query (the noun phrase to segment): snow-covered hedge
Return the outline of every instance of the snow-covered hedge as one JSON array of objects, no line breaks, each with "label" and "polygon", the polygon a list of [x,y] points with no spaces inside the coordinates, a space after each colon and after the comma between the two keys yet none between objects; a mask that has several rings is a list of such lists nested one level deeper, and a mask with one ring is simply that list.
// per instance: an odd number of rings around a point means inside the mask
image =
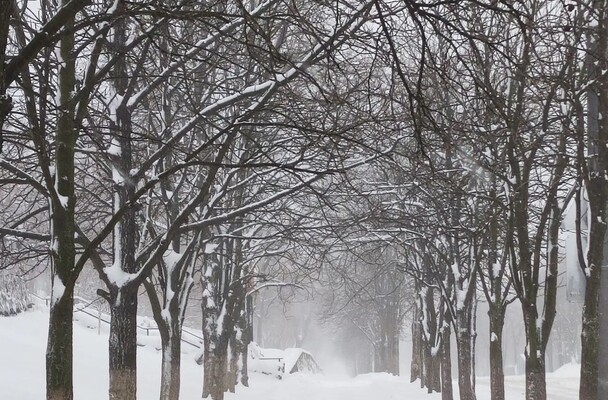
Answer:
[{"label": "snow-covered hedge", "polygon": [[17,276],[6,271],[0,271],[0,316],[8,316],[15,315],[23,311],[27,310],[30,304],[30,299],[25,284],[22,279]]}]

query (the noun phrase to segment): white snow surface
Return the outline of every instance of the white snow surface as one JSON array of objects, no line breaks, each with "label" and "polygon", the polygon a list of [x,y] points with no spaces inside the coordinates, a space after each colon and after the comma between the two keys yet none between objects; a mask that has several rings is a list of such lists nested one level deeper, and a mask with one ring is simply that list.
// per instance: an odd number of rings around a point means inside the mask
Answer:
[{"label": "white snow surface", "polygon": [[[238,387],[235,394],[228,393],[225,400],[373,400],[438,400],[442,397],[438,392],[430,395],[416,383],[410,383],[407,374],[397,377],[387,374],[367,374],[352,378],[329,373],[325,375],[299,374],[286,375],[282,380],[269,376],[254,373],[250,373],[250,388]],[[0,317],[0,398],[7,400],[37,400],[45,398],[45,355],[48,321],[48,307],[39,308],[13,317]],[[74,392],[76,400],[108,400],[108,378],[107,329],[86,328],[95,324],[93,320],[86,323],[74,322]],[[146,345],[138,348],[138,399],[158,399],[160,376],[161,354],[154,346]],[[548,400],[574,399],[578,397],[578,365],[573,364],[564,366],[553,374],[548,374]],[[194,362],[195,349],[189,346],[183,346],[181,399],[188,400],[201,399],[201,367]],[[506,380],[507,400],[524,399],[523,376],[508,376]],[[489,383],[487,378],[478,378],[478,400],[489,400]]]}]

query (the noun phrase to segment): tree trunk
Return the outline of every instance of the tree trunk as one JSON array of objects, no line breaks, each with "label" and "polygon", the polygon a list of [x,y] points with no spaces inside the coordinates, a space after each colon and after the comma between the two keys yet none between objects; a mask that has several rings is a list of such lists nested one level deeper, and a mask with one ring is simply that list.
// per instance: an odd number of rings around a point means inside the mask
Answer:
[{"label": "tree trunk", "polygon": [[387,357],[387,343],[384,337],[382,340],[374,344],[373,349],[374,347],[374,367],[373,372],[381,373],[382,372],[388,372],[386,355]]},{"label": "tree trunk", "polygon": [[461,329],[457,334],[458,358],[458,379],[460,395],[460,400],[476,400],[474,389],[472,382],[472,355],[471,336],[470,331],[465,328],[460,328]]},{"label": "tree trunk", "polygon": [[[598,311],[599,300],[600,278],[601,271],[598,265],[596,266],[591,259],[588,261],[590,273],[586,280],[585,299],[583,310],[581,340],[581,378],[579,396],[581,400],[597,400],[598,380],[598,359],[599,337],[599,324]],[[593,256],[593,252],[597,251],[597,247],[590,243],[589,248],[589,256]],[[589,238],[593,241],[593,235]]]},{"label": "tree trunk", "polygon": [[585,301],[583,311],[581,342],[582,347],[581,358],[581,374],[579,396],[580,400],[599,400],[606,396],[607,389],[601,384],[607,379],[600,371],[606,345],[599,336],[606,337],[600,325],[605,317],[601,317],[603,297],[601,279],[603,281],[601,268],[606,265],[606,245],[606,221],[608,214],[608,129],[606,108],[608,104],[608,93],[606,89],[606,78],[604,72],[606,61],[606,50],[608,46],[606,31],[608,24],[604,3],[593,1],[591,7],[600,11],[596,14],[596,28],[588,33],[586,65],[589,82],[587,86],[587,128],[586,135],[581,134],[579,138],[579,146],[587,145],[587,157],[582,150],[579,154],[579,163],[583,164],[588,163],[588,174],[585,181],[589,202],[589,225]]},{"label": "tree trunk", "polygon": [[502,342],[502,335],[504,324],[504,314],[490,308],[490,378],[491,400],[505,400],[504,381],[503,359]]},{"label": "tree trunk", "polygon": [[168,342],[162,344],[162,357],[161,380],[160,400],[178,400],[180,391],[180,375],[181,353],[181,326],[174,326],[177,324],[172,324],[173,326],[169,328],[171,333],[168,336]]},{"label": "tree trunk", "polygon": [[212,400],[223,400],[226,384],[228,356],[229,336],[224,332],[231,332],[232,328],[231,324],[226,315],[223,316],[222,327],[222,332],[218,332],[218,314],[221,315],[217,307],[217,303],[210,304],[210,306],[204,298],[203,305],[203,328],[204,348],[203,367],[204,371],[203,378],[203,392],[202,397],[206,398],[210,396]]},{"label": "tree trunk", "polygon": [[246,304],[246,308],[244,321],[243,336],[244,349],[241,355],[241,366],[242,364],[241,382],[245,387],[249,387],[248,372],[248,346],[252,341],[253,323],[253,301],[252,296],[247,296],[245,304]]},{"label": "tree trunk", "polygon": [[387,352],[386,356],[387,362],[387,372],[398,377],[400,372],[399,365],[399,340],[400,332],[398,320],[398,311],[392,309],[390,313],[390,318],[389,329],[386,333],[387,341]]},{"label": "tree trunk", "polygon": [[453,400],[452,370],[451,365],[451,345],[450,341],[451,335],[451,330],[449,326],[446,326],[442,333],[441,358],[441,386],[442,400]]},{"label": "tree trunk", "polygon": [[236,333],[233,334],[230,340],[229,352],[229,356],[228,371],[226,375],[226,389],[232,393],[234,393],[239,379],[239,369],[238,365],[240,358],[240,353],[238,341],[240,341],[236,337]]},{"label": "tree trunk", "polygon": [[522,307],[524,315],[524,319],[526,327],[527,341],[525,352],[526,396],[526,400],[546,400],[545,364],[544,363],[544,351],[541,347],[540,338],[538,334],[536,308],[528,306]]},{"label": "tree trunk", "polygon": [[533,352],[534,354],[526,354],[525,366],[526,372],[526,400],[546,400],[546,387],[545,374],[544,355]]},{"label": "tree trunk", "polygon": [[55,303],[51,305],[49,324],[48,342],[46,355],[47,389],[47,400],[69,400],[73,399],[73,326],[72,322],[73,304],[73,288],[66,288],[60,299]]},{"label": "tree trunk", "polygon": [[433,354],[430,346],[426,346],[425,350],[424,363],[424,382],[427,389],[428,393],[437,392],[441,392],[441,381],[440,360],[437,354]]},{"label": "tree trunk", "polygon": [[[216,348],[207,353],[203,363],[204,367],[204,375],[203,398],[211,397],[212,400],[223,400],[224,396],[225,388],[227,365],[227,346],[223,346],[219,342]],[[219,348],[224,347],[223,351]]]},{"label": "tree trunk", "polygon": [[399,334],[394,334],[391,338],[388,357],[389,357],[389,373],[396,376],[400,376],[399,353]]},{"label": "tree trunk", "polygon": [[137,384],[137,319],[137,287],[124,286],[118,289],[112,290],[111,307],[111,320],[109,342],[109,400],[136,400]]},{"label": "tree trunk", "polygon": [[230,358],[229,371],[227,375],[227,390],[234,393],[237,384],[244,381],[248,383],[248,378],[246,372],[247,347],[248,341],[247,317],[246,310],[243,310],[238,320],[236,329],[232,334],[230,341]]},{"label": "tree trunk", "polygon": [[422,361],[422,333],[418,316],[419,312],[417,306],[416,308],[415,317],[412,323],[412,357],[410,367],[410,382],[414,382],[416,379],[420,379],[422,384],[423,374]]},{"label": "tree trunk", "polygon": [[[60,42],[59,53],[63,61],[59,67],[58,78],[59,94],[56,135],[54,190],[49,187],[51,210],[50,221],[52,272],[52,295],[46,358],[47,378],[47,400],[71,400],[73,395],[73,290],[77,275],[75,269],[75,209],[74,156],[78,130],[74,124],[74,111],[72,99],[75,82],[75,60],[73,55],[74,41],[74,33],[69,33],[74,21],[73,16],[64,23],[68,33],[63,36]],[[69,0],[62,0],[60,5],[65,6]],[[51,186],[49,181],[46,186]]]},{"label": "tree trunk", "polygon": [[10,96],[6,94],[7,86],[5,82],[5,76],[6,48],[9,35],[10,20],[10,16],[13,8],[11,0],[0,0],[0,153],[2,152],[3,144],[3,137],[2,135],[4,122],[12,109],[12,100]]},{"label": "tree trunk", "polygon": [[[458,381],[460,396],[460,400],[476,400],[473,365],[474,349],[474,324],[476,309],[476,302],[474,286],[469,286],[467,295],[461,307],[456,310],[456,337],[458,365]],[[473,282],[468,285],[474,285]]]},{"label": "tree trunk", "polygon": [[459,333],[457,342],[458,350],[458,379],[460,395],[460,400],[475,400],[475,394],[471,382],[471,350],[470,335],[463,334]]}]

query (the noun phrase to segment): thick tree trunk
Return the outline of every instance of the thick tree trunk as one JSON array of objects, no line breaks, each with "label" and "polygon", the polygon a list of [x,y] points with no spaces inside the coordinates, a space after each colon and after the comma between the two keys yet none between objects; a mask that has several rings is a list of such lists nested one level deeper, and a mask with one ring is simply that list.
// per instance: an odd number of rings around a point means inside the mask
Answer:
[{"label": "thick tree trunk", "polygon": [[387,344],[386,348],[387,352],[386,356],[387,362],[387,372],[398,377],[400,372],[399,367],[399,340],[400,332],[398,318],[398,314],[395,310],[391,310],[390,315],[390,322],[388,326],[389,328],[386,334],[387,340]]},{"label": "thick tree trunk", "polygon": [[[597,266],[593,265],[589,262],[590,275],[587,277],[585,293],[585,300],[583,310],[581,340],[581,378],[579,396],[581,400],[597,400],[598,380],[598,359],[599,337],[599,321],[598,314],[600,279],[601,269]],[[591,253],[593,248],[590,244],[589,248]]]},{"label": "thick tree trunk", "polygon": [[137,319],[137,288],[127,286],[113,291],[111,302],[111,320],[109,342],[109,400],[136,400],[137,384]]},{"label": "thick tree trunk", "polygon": [[[75,146],[79,131],[74,124],[74,112],[72,98],[75,84],[74,33],[66,33],[60,41],[59,53],[64,62],[60,64],[58,74],[59,97],[57,114],[54,189],[49,186],[51,211],[50,221],[52,272],[52,295],[46,358],[47,378],[47,400],[71,400],[73,396],[73,373],[72,369],[73,339],[73,287],[78,274],[75,270],[75,203],[74,162]],[[74,20],[72,16],[64,25],[69,32]],[[64,7],[69,1],[63,0],[59,4]],[[47,181],[47,187],[52,184]]]},{"label": "thick tree trunk", "polygon": [[526,354],[525,366],[526,374],[526,400],[546,400],[546,386],[545,373],[544,354]]},{"label": "thick tree trunk", "polygon": [[234,392],[237,384],[244,381],[248,383],[248,378],[246,372],[246,366],[248,338],[247,319],[246,310],[243,310],[238,320],[237,327],[232,334],[230,341],[230,356],[229,371],[227,375],[227,383],[226,387],[230,392]]},{"label": "thick tree trunk", "polygon": [[168,343],[163,343],[162,348],[161,386],[160,395],[160,400],[178,400],[180,391],[180,374],[181,352],[181,329],[176,329],[173,327],[168,338]]},{"label": "thick tree trunk", "polygon": [[384,372],[388,372],[387,361],[387,344],[385,339],[374,345],[374,367],[373,372],[377,372],[379,373]]},{"label": "thick tree trunk", "polygon": [[61,297],[57,302],[51,305],[49,324],[48,342],[46,355],[47,387],[47,400],[69,400],[73,399],[73,326],[72,322],[73,306],[73,288],[66,288]]},{"label": "thick tree trunk", "polygon": [[388,356],[389,360],[388,364],[389,364],[388,372],[393,375],[398,376],[400,375],[399,356],[399,336],[397,335],[392,337],[390,343]]},{"label": "thick tree trunk", "polygon": [[218,342],[218,347],[226,347],[223,350],[217,348],[207,353],[203,363],[204,369],[203,398],[211,397],[212,400],[223,400],[225,389],[227,366],[227,346],[221,346]]},{"label": "thick tree trunk", "polygon": [[218,314],[222,314],[217,310],[217,302],[208,308],[205,300],[203,303],[203,328],[204,348],[203,367],[204,371],[203,376],[203,398],[211,397],[212,400],[223,400],[224,394],[226,387],[228,367],[228,356],[229,336],[224,333],[232,331],[232,327],[225,314],[223,317],[222,326],[222,332],[218,332]]},{"label": "thick tree trunk", "polygon": [[[583,310],[582,331],[581,374],[579,396],[580,400],[602,400],[608,391],[605,387],[605,377],[601,376],[601,365],[606,345],[602,341],[600,334],[605,335],[600,326],[605,317],[601,317],[603,297],[601,279],[603,281],[601,268],[607,264],[608,246],[606,235],[606,222],[608,215],[608,117],[606,110],[608,103],[607,81],[604,73],[608,43],[606,32],[608,21],[604,2],[594,1],[590,6],[599,12],[594,15],[596,28],[589,33],[587,47],[587,57],[585,63],[588,70],[586,135],[580,133],[579,146],[587,145],[587,156],[583,151],[579,151],[579,163],[588,165],[588,174],[585,181],[589,202],[589,227],[585,301]],[[581,122],[583,118],[581,109]]]},{"label": "thick tree trunk", "polygon": [[441,361],[437,354],[433,354],[431,349],[428,345],[425,350],[424,361],[424,382],[427,389],[428,393],[437,392],[441,392],[441,370],[440,372]]},{"label": "thick tree trunk", "polygon": [[416,309],[415,317],[412,323],[412,357],[410,367],[410,382],[414,382],[416,379],[420,379],[422,385],[423,374],[423,370],[422,363],[423,365],[422,352],[422,333],[418,316],[419,312],[417,306]]},{"label": "thick tree trunk", "polygon": [[490,312],[490,378],[491,400],[505,400],[504,381],[503,358],[502,343],[502,335],[504,324],[504,314],[496,311],[493,312],[491,307]]},{"label": "thick tree trunk", "polygon": [[232,393],[234,393],[239,379],[239,369],[238,365],[240,360],[239,340],[233,335],[230,341],[229,351],[229,355],[228,372],[226,375],[226,389]]},{"label": "thick tree trunk", "polygon": [[242,368],[240,381],[243,386],[247,387],[249,386],[248,367],[248,344],[245,344],[244,350],[241,354],[241,368]]},{"label": "thick tree trunk", "polygon": [[442,333],[441,358],[441,386],[442,400],[453,400],[452,370],[451,365],[451,345],[450,341],[451,333],[449,326],[446,326]]},{"label": "thick tree trunk", "polygon": [[598,377],[600,340],[599,333],[599,312],[602,265],[604,261],[606,225],[602,222],[605,218],[605,200],[607,196],[607,189],[600,183],[597,178],[591,181],[588,189],[590,202],[590,224],[588,252],[587,259],[588,275],[586,280],[585,299],[583,310],[581,341],[581,377],[579,395],[581,400],[598,400],[598,389],[599,375]]},{"label": "thick tree trunk", "polygon": [[472,382],[472,357],[471,334],[469,330],[464,329],[457,333],[458,359],[458,379],[460,395],[460,400],[476,400],[474,388]]}]

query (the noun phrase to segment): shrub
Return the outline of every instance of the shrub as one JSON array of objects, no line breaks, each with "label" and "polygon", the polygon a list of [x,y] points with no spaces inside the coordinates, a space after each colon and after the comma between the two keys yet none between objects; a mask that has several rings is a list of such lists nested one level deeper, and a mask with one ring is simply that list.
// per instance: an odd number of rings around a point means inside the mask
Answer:
[{"label": "shrub", "polygon": [[24,281],[19,277],[5,271],[0,273],[0,316],[10,316],[15,315],[23,311],[27,310],[31,302]]}]

